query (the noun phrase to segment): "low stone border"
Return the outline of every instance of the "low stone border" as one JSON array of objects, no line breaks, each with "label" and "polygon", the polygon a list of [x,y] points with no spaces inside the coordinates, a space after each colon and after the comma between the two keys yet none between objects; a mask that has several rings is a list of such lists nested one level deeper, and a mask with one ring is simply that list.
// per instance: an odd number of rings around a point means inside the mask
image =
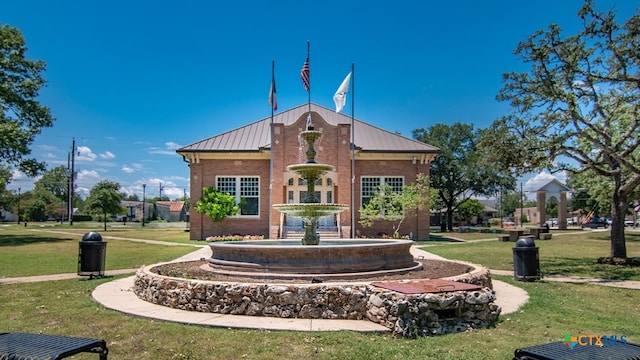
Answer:
[{"label": "low stone border", "polygon": [[394,334],[406,337],[425,336],[452,333],[491,326],[498,319],[500,308],[496,303],[488,269],[474,264],[469,264],[474,270],[468,273],[446,279],[484,286],[478,290],[417,294],[405,294],[376,287],[364,282],[345,282],[310,284],[271,284],[220,282],[166,277],[149,270],[159,264],[142,267],[136,272],[133,292],[141,299],[159,305],[185,310],[226,314],[264,316],[289,318],[369,320],[378,323],[392,330]]}]

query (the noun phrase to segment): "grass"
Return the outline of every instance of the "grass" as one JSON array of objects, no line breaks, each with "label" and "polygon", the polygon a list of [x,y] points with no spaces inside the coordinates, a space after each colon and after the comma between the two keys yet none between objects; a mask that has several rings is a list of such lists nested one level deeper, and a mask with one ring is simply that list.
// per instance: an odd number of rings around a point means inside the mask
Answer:
[{"label": "grass", "polygon": [[[327,359],[511,359],[516,348],[561,340],[565,334],[626,335],[630,342],[640,342],[640,306],[637,290],[620,289],[595,285],[569,284],[541,281],[529,283],[514,282],[511,277],[495,277],[524,289],[529,293],[530,301],[515,313],[501,316],[494,328],[464,333],[410,340],[393,338],[389,335],[348,332],[317,332],[269,331],[213,328],[162,322],[129,316],[103,308],[90,298],[94,287],[115,278],[68,280],[48,282],[0,285],[0,330],[17,331],[103,338],[107,340],[111,359],[271,359],[294,358]],[[9,227],[0,229],[0,266],[4,266],[5,260],[36,251],[39,257],[56,256],[71,258],[75,272],[79,238],[74,236],[36,233]],[[541,267],[550,260],[565,257],[571,261],[563,263],[559,260],[553,265],[564,271],[570,271],[572,260],[586,258],[591,254],[603,255],[605,233],[591,233],[594,237],[572,239],[558,236],[547,242],[536,242],[540,247]],[[492,266],[502,264],[507,270],[513,244],[493,241],[451,245],[428,246],[427,250],[440,254],[454,254],[456,258]],[[159,262],[172,251],[190,252],[194,248],[179,246],[169,247],[121,240],[108,240],[107,258],[124,256],[125,251],[131,252],[131,262]],[[629,238],[629,254],[637,254],[637,238]],[[95,359],[93,355],[76,355],[73,359]],[[123,244],[129,246],[116,256],[115,250]],[[573,250],[563,256],[551,256],[567,249]],[[586,265],[582,271],[597,277],[598,271],[589,272]],[[55,245],[66,242],[72,244],[67,247]],[[5,267],[0,272],[4,277]]]},{"label": "grass", "polygon": [[[609,255],[610,249],[609,232],[576,231],[554,232],[552,240],[535,242],[539,253],[540,269],[543,275],[559,275],[592,277],[610,279],[640,281],[640,267],[627,267],[597,264],[597,258]],[[513,270],[513,242],[498,242],[495,236],[490,236],[488,241],[482,241],[467,243],[446,243],[442,241],[427,243],[424,249],[435,254],[451,259],[464,260],[483,265],[495,270]],[[640,256],[640,232],[630,232],[626,234],[627,256]],[[467,234],[456,234],[455,239],[464,238]]]},{"label": "grass", "polygon": [[[66,229],[60,230],[51,227],[34,229],[14,226],[0,228],[0,277],[16,277],[77,272],[79,245],[82,236],[87,230],[76,230],[79,235],[73,235],[74,232]],[[106,243],[107,241],[105,270],[126,269],[134,269],[144,265],[171,260],[194,251],[194,246],[174,246],[150,244],[123,240],[104,238],[108,236],[115,236],[133,238],[161,239],[166,242],[176,231],[169,228],[164,235],[162,230],[152,230],[137,232],[133,230],[127,234],[115,231],[101,232]],[[190,244],[205,245],[205,243],[191,241]],[[179,236],[186,236],[179,232]]]}]

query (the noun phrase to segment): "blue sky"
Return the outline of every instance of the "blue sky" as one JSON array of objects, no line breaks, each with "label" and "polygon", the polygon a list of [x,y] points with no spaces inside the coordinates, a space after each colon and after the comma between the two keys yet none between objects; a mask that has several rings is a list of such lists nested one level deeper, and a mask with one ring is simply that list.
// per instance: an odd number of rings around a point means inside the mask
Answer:
[{"label": "blue sky", "polygon": [[[33,146],[33,154],[51,166],[66,165],[72,139],[76,140],[77,151],[78,191],[84,193],[100,180],[118,181],[125,192],[142,195],[142,183],[147,184],[147,197],[157,196],[162,184],[163,194],[175,199],[189,192],[188,167],[174,149],[269,116],[268,93],[271,77],[271,64],[274,60],[279,112],[307,102],[307,94],[298,75],[307,54],[307,39],[311,44],[311,101],[333,108],[332,95],[355,63],[354,92],[349,94],[344,113],[351,114],[351,96],[355,96],[354,117],[385,129],[411,137],[411,130],[439,123],[465,122],[483,129],[509,109],[495,100],[505,72],[527,69],[513,54],[516,45],[537,30],[556,22],[572,35],[580,24],[576,14],[583,2],[578,0],[496,1],[459,0],[449,1],[199,1],[45,1],[23,0],[2,3],[0,23],[20,28],[27,42],[29,58],[45,60],[47,85],[38,99],[57,117],[53,127],[44,130]],[[637,10],[635,1],[609,0],[596,2],[599,10],[615,7],[621,22]],[[11,188],[31,189],[33,181],[16,172]]]}]

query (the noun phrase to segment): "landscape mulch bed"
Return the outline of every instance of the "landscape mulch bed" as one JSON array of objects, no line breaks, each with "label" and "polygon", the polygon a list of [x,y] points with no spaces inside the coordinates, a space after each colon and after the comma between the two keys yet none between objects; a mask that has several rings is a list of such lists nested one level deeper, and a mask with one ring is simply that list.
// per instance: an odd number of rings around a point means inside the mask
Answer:
[{"label": "landscape mulch bed", "polygon": [[[202,265],[209,264],[205,261],[194,261],[165,264],[152,268],[152,271],[166,276],[193,279],[213,281],[236,282],[269,283],[299,283],[305,281],[298,279],[277,279],[251,278],[225,275],[202,269]],[[409,279],[434,279],[460,275],[471,271],[475,269],[468,265],[450,261],[436,260],[419,260],[423,265],[423,269],[401,274],[370,276],[362,276],[355,279],[351,278],[335,278],[327,279],[327,281],[356,281],[360,282],[373,281],[408,280]]]}]

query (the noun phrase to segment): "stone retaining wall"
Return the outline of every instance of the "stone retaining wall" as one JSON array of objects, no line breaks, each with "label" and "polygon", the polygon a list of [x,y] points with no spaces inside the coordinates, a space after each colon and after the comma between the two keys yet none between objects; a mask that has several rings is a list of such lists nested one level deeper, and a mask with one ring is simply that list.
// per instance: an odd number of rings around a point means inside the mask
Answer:
[{"label": "stone retaining wall", "polygon": [[134,292],[140,299],[156,304],[184,310],[239,315],[267,316],[285,318],[308,318],[366,320],[378,323],[392,330],[394,334],[406,337],[425,336],[457,332],[490,326],[496,321],[500,312],[500,307],[494,303],[495,298],[488,269],[474,265],[475,271],[447,279],[484,286],[478,290],[410,295],[375,287],[367,283],[349,282],[309,284],[267,284],[218,282],[166,277],[150,271],[155,265],[141,268],[136,274]]}]

